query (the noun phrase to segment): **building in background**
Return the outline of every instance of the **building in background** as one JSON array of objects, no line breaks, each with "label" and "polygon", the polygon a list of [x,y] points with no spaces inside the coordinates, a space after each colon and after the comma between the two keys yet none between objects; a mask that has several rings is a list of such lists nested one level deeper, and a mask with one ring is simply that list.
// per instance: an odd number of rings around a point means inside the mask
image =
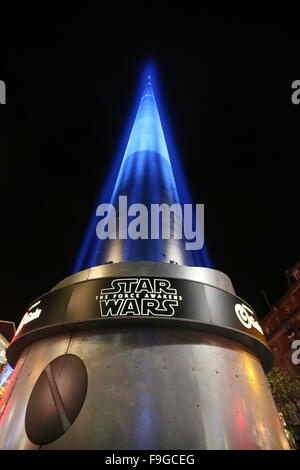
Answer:
[{"label": "building in background", "polygon": [[4,321],[0,320],[0,376],[2,371],[5,367],[7,363],[6,354],[6,350],[15,333],[15,326],[14,322],[12,322]]},{"label": "building in background", "polygon": [[[293,363],[292,357],[299,347],[294,343],[296,340],[300,341],[300,260],[292,268],[285,271],[289,287],[286,293],[270,310],[266,317],[262,320],[261,324],[270,347],[273,353],[274,361],[274,367],[268,376],[273,396],[277,406],[281,413],[285,428],[290,431],[293,437],[296,448],[300,448],[300,363]],[[300,358],[300,354],[297,354],[296,358]]]},{"label": "building in background", "polygon": [[6,350],[9,344],[9,343],[6,339],[1,333],[0,335],[0,374],[3,367],[7,362],[6,355]]},{"label": "building in background", "polygon": [[7,362],[6,354],[6,350],[15,333],[15,326],[14,322],[2,321],[0,319],[0,400],[4,393],[5,389],[9,382],[9,379],[11,375],[13,370]]},{"label": "building in background", "polygon": [[285,295],[274,305],[266,316],[261,322],[262,327],[274,357],[274,366],[288,371],[293,374],[300,375],[300,364],[293,364],[292,359],[292,355],[294,351],[291,344],[296,340],[300,340],[300,260],[293,267],[285,272],[288,282],[289,288]]}]

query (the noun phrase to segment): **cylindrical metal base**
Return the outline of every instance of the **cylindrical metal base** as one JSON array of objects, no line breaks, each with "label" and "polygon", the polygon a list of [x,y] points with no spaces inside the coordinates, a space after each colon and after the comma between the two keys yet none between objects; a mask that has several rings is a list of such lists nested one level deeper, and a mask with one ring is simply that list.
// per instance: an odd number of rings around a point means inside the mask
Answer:
[{"label": "cylindrical metal base", "polygon": [[[254,318],[245,311],[251,308],[235,295],[230,279],[224,273],[210,269],[145,262],[139,263],[121,263],[95,267],[70,276],[30,307],[18,330],[15,341],[10,344],[7,358],[16,365],[11,384],[0,404],[0,449],[264,449],[289,449],[262,366],[268,370],[270,352]],[[176,302],[176,315],[164,317],[163,302],[153,317],[132,312],[133,316],[100,316],[94,305],[99,305],[99,296],[112,291],[110,286],[123,287],[122,299],[126,295],[142,297],[143,284],[135,291],[139,278],[149,286],[149,295],[164,300],[159,287],[171,286]],[[160,282],[151,291],[153,278]],[[132,291],[126,283],[129,278]]]},{"label": "cylindrical metal base", "polygon": [[[18,375],[10,397],[0,412],[0,449],[233,449],[289,449],[263,370],[259,361],[252,353],[233,341],[219,336],[198,331],[163,327],[144,327],[132,326],[80,331],[75,331],[43,339],[32,344],[23,351],[16,367]],[[88,382],[87,393],[81,409],[73,424],[55,440],[45,445],[34,444],[28,437],[25,426],[26,410],[32,392],[38,378],[51,361],[64,354],[75,355],[81,359],[86,367]],[[65,401],[78,391],[70,389]]]}]

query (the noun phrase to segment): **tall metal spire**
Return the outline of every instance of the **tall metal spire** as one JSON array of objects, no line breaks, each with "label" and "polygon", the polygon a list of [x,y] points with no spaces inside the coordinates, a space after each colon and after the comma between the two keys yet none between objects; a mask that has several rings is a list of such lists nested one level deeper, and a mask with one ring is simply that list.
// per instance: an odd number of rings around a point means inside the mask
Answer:
[{"label": "tall metal spire", "polygon": [[133,153],[140,151],[153,151],[158,153],[169,161],[169,156],[163,131],[155,99],[152,85],[150,75],[148,75],[138,111],[135,120],[124,156],[124,160]]},{"label": "tall metal spire", "polygon": [[[180,202],[169,154],[152,85],[151,76],[147,74],[142,95],[115,185],[111,193],[110,201],[99,201],[113,204],[117,209],[119,196],[127,196],[128,205],[138,203],[146,205],[150,211],[150,204],[161,204],[165,203],[169,205]],[[140,239],[120,239],[117,232],[115,239],[98,240],[95,228],[97,221],[95,221],[92,234],[81,263],[77,270],[111,262],[140,261],[154,261],[190,265],[198,265],[193,252],[184,250],[184,239]],[[117,211],[117,218],[121,215]],[[174,219],[174,224],[179,222]]]},{"label": "tall metal spire", "polygon": [[[193,267],[193,252],[185,250],[185,239],[144,235],[143,227],[148,223],[136,216],[136,211],[149,215],[154,207],[161,209],[163,202],[169,213],[163,228],[182,229],[179,213],[169,206],[179,202],[178,194],[182,194],[182,183],[177,190],[151,83],[151,78],[147,77],[137,114],[110,201],[102,201],[96,212],[102,219],[96,221],[90,232],[95,238],[94,243],[87,239],[88,251],[83,254],[89,267],[64,279],[51,290],[30,304],[7,351],[7,358],[14,372],[0,406],[0,449],[138,449],[277,450],[290,449],[262,369],[268,373],[272,366],[272,355],[253,309],[243,300],[236,296],[230,280],[224,273],[203,267]],[[95,237],[97,223],[107,226],[108,232],[100,232],[101,241]],[[180,177],[176,161],[175,175]],[[169,223],[171,211],[175,222]]]}]

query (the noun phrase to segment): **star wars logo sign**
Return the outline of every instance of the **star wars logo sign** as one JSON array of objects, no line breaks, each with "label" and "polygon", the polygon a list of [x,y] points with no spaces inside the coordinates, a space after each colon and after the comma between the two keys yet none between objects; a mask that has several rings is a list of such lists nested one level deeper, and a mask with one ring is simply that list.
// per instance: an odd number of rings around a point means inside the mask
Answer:
[{"label": "star wars logo sign", "polygon": [[101,289],[100,295],[95,298],[99,301],[100,313],[102,317],[115,316],[165,316],[170,317],[175,315],[175,309],[183,298],[178,294],[177,289],[171,287],[171,283],[168,279],[154,278],[119,278],[111,281],[111,287]]}]

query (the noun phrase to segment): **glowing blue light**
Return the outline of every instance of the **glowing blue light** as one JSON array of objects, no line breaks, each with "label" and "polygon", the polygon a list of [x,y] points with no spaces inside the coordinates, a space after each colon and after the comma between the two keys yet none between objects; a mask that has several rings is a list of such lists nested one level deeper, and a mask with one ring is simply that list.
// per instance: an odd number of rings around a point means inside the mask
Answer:
[{"label": "glowing blue light", "polygon": [[[121,182],[126,176],[125,172],[127,160],[129,156],[139,153],[139,158],[135,160],[135,164],[144,170],[147,164],[151,165],[149,158],[145,158],[142,166],[143,152],[155,152],[165,159],[170,166],[171,164],[165,138],[160,119],[151,83],[147,83],[142,96],[135,120],[132,129],[115,186],[110,201],[113,201],[119,189]],[[172,169],[168,166],[162,165],[162,170],[169,185],[172,186],[176,193],[176,199],[179,200],[177,189]]]},{"label": "glowing blue light", "polygon": [[124,161],[129,155],[139,151],[154,151],[158,153],[169,161],[169,156],[159,116],[153,92],[152,85],[148,82],[141,101],[136,118],[129,140],[124,156]]},{"label": "glowing blue light", "polygon": [[13,372],[15,370],[8,364],[3,371],[0,377],[0,388],[2,387],[9,378]]},{"label": "glowing blue light", "polygon": [[[157,104],[158,89],[155,78],[155,69],[151,65],[143,74],[144,87],[138,107],[129,137],[127,132],[127,144],[124,152],[124,144],[122,152],[118,152],[118,156],[109,175],[105,189],[101,193],[96,205],[106,202],[115,203],[119,194],[125,194],[124,189],[127,181],[131,183],[134,179],[135,183],[130,190],[130,203],[142,201],[144,189],[142,175],[148,174],[151,181],[149,188],[149,195],[152,203],[161,203],[159,189],[155,184],[157,173],[166,183],[166,187],[172,201],[184,204],[192,202],[179,160],[176,155],[175,148],[168,129],[162,126],[162,122],[167,123],[160,100],[159,107],[162,118],[161,122]],[[100,254],[103,249],[103,242],[96,237],[95,231],[98,220],[94,214],[90,222],[84,241],[73,271],[76,272],[102,263]],[[198,251],[192,253],[193,265],[212,267],[205,247]],[[132,259],[129,253],[131,247],[126,243],[123,247],[123,261]],[[163,250],[158,242],[153,248],[153,260],[160,256]],[[153,83],[155,87],[155,98],[153,90]],[[168,148],[169,148],[172,158],[170,159]],[[123,153],[123,159],[119,158]]]}]

